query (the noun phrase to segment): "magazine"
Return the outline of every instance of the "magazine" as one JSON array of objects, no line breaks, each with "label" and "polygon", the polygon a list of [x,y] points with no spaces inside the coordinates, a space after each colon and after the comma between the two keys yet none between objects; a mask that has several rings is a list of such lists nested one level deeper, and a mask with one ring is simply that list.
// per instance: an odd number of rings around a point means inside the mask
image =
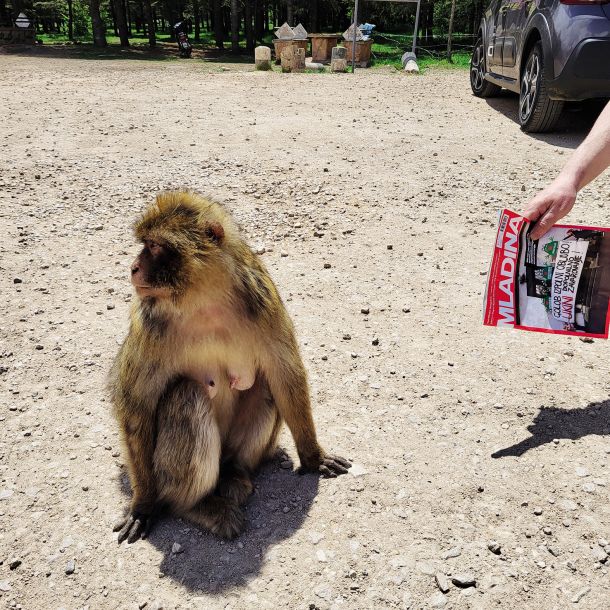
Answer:
[{"label": "magazine", "polygon": [[500,213],[496,240],[484,300],[484,324],[490,326],[504,326],[525,330],[585,337],[608,338],[610,291],[610,228],[567,225],[556,225],[537,241],[532,241],[529,237],[533,224],[517,213],[504,209]]}]

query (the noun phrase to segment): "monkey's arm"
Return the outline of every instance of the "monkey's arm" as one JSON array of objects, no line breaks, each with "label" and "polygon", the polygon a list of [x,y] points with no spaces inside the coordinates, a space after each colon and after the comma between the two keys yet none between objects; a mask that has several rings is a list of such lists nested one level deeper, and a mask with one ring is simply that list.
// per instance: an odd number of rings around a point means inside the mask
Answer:
[{"label": "monkey's arm", "polygon": [[273,365],[265,373],[269,383],[270,389],[277,407],[290,430],[295,442],[301,464],[301,470],[318,472],[328,477],[335,477],[339,474],[344,474],[351,465],[349,461],[341,457],[327,454],[318,443],[312,414],[306,373],[295,341],[291,338],[274,357]]},{"label": "monkey's arm", "polygon": [[127,451],[129,475],[133,494],[130,509],[126,518],[114,526],[114,531],[120,530],[118,538],[119,543],[126,539],[131,543],[141,537],[145,537],[150,526],[155,506],[156,494],[155,482],[153,474],[153,462],[155,427],[154,423],[155,417],[154,413],[131,411],[125,415],[123,422],[123,436]]}]

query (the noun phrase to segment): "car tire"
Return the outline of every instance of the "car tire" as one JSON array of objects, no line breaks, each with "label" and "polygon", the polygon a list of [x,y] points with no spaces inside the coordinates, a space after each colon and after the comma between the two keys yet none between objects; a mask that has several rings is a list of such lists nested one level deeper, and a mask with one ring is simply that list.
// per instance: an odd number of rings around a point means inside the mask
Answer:
[{"label": "car tire", "polygon": [[532,49],[525,63],[520,79],[520,90],[518,116],[522,131],[530,133],[541,133],[553,130],[559,119],[564,105],[563,101],[549,99],[547,84],[548,79],[545,68],[544,56],[541,42],[537,42]]},{"label": "car tire", "polygon": [[471,57],[470,68],[470,83],[473,94],[478,97],[485,98],[494,97],[500,93],[501,87],[493,83],[491,83],[485,79],[485,51],[482,38],[480,36],[476,43]]}]

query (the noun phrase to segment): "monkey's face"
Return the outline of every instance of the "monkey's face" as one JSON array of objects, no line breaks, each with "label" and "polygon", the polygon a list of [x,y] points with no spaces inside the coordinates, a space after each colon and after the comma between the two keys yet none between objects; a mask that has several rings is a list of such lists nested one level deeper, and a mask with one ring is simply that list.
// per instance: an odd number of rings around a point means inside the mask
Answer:
[{"label": "monkey's face", "polygon": [[131,266],[131,281],[139,297],[154,297],[159,298],[170,297],[181,283],[181,255],[166,244],[161,244],[146,238],[143,242],[143,248]]},{"label": "monkey's face", "polygon": [[131,280],[139,297],[144,298],[151,297],[157,302],[170,300],[174,306],[188,302],[190,293],[208,293],[222,282],[219,276],[224,269],[224,227],[210,215],[210,203],[190,193],[180,192],[171,192],[159,195],[155,203],[147,209],[134,227],[136,236],[143,244],[142,250],[131,266]]}]

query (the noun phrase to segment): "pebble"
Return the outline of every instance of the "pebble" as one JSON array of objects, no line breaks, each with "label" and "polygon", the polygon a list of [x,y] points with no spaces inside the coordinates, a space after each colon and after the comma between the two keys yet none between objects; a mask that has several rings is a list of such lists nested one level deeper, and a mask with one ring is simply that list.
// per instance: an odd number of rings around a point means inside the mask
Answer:
[{"label": "pebble", "polygon": [[14,558],[9,561],[9,566],[10,570],[14,570],[22,564],[22,562],[21,560],[17,558]]},{"label": "pebble", "polygon": [[435,580],[438,587],[442,593],[447,593],[450,589],[450,580],[445,574],[441,573],[435,573]]},{"label": "pebble", "polygon": [[65,572],[66,575],[70,575],[74,573],[75,571],[75,560],[71,559],[66,563]]},{"label": "pebble", "polygon": [[288,252],[284,251],[281,251],[280,254],[281,257],[288,257]]},{"label": "pebble", "polygon": [[178,554],[184,552],[183,546],[177,542],[174,542],[172,546],[171,553],[175,555],[176,554]]},{"label": "pebble", "polygon": [[607,561],[608,557],[607,553],[601,547],[597,546],[596,546],[591,550],[591,554],[594,560],[601,563],[605,563]]},{"label": "pebble", "polygon": [[443,555],[443,559],[446,560],[447,559],[459,557],[461,554],[461,549],[457,547],[454,547],[450,549]]},{"label": "pebble", "polygon": [[331,264],[329,263],[324,263],[323,268],[325,269],[329,269],[331,268]]},{"label": "pebble", "polygon": [[418,562],[416,568],[417,566],[418,571],[426,575],[431,576],[435,574],[435,570],[434,566],[427,562]]},{"label": "pebble", "polygon": [[20,284],[24,281],[21,278],[17,277],[16,276],[13,280],[13,283],[16,284]]},{"label": "pebble", "polygon": [[543,509],[539,507],[535,507],[533,511],[534,515],[539,516],[543,514]]},{"label": "pebble", "polygon": [[309,534],[309,538],[312,543],[312,544],[316,545],[317,544],[324,538],[324,534],[319,532],[313,531],[312,530]]},{"label": "pebble", "polygon": [[454,585],[463,588],[476,586],[476,580],[475,576],[471,573],[459,573],[454,575],[453,575],[451,579]]},{"label": "pebble", "polygon": [[5,580],[0,580],[0,591],[2,591],[6,592],[11,590],[11,586],[9,582]]},{"label": "pebble", "polygon": [[443,593],[437,592],[428,599],[427,604],[430,608],[442,608],[446,606],[447,602],[447,597]]},{"label": "pebble", "polygon": [[588,477],[589,475],[587,468],[579,466],[575,468],[575,470],[576,476],[581,477]]},{"label": "pebble", "polygon": [[157,600],[155,600],[151,603],[150,608],[150,610],[164,610],[164,606],[163,603]]},{"label": "pebble", "polygon": [[365,307],[361,308],[361,313],[367,315],[370,313],[370,309],[368,307],[364,308]]},{"label": "pebble", "polygon": [[497,555],[501,555],[501,547],[499,543],[495,541],[491,541],[487,546],[488,549],[493,553]]},{"label": "pebble", "polygon": [[348,471],[351,476],[355,477],[364,476],[362,475],[368,474],[368,472],[364,467],[363,465],[355,463],[353,463],[351,468]]},{"label": "pebble", "polygon": [[571,599],[572,603],[578,603],[591,589],[591,587],[587,586],[577,592]]}]

